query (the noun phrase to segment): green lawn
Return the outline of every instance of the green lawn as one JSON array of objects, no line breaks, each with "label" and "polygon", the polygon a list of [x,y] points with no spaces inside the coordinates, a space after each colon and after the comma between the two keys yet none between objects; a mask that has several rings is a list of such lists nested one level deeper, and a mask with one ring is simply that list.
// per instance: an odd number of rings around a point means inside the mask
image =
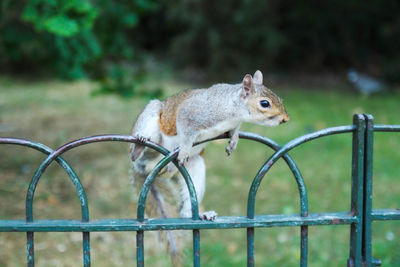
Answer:
[{"label": "green lawn", "polygon": [[[141,99],[124,99],[114,96],[90,97],[94,85],[85,81],[70,83],[56,80],[36,82],[3,77],[0,81],[0,136],[10,136],[30,139],[55,148],[76,138],[104,133],[129,134],[136,117],[147,101]],[[242,130],[254,132],[271,138],[282,144],[304,134],[328,127],[351,124],[353,113],[372,113],[377,124],[400,124],[400,92],[366,97],[357,95],[348,87],[309,90],[295,86],[276,86],[276,92],[284,99],[291,121],[274,129],[245,124]],[[91,219],[110,218],[133,218],[136,213],[135,202],[137,198],[129,184],[129,173],[128,144],[102,143],[82,147],[66,153],[65,157],[78,174],[87,192]],[[300,168],[308,188],[310,212],[348,211],[350,206],[351,158],[351,135],[345,134],[316,140],[296,148],[290,153]],[[206,149],[207,179],[207,191],[202,205],[206,210],[213,209],[221,215],[246,215],[247,194],[253,178],[261,164],[271,155],[271,150],[250,141],[241,140],[235,153],[229,158],[225,156],[224,148],[226,144],[226,140],[213,142]],[[44,158],[42,154],[19,147],[2,145],[0,149],[0,219],[24,219],[26,189],[32,174]],[[400,136],[395,133],[377,133],[375,137],[374,158],[374,208],[400,208]],[[80,218],[79,202],[72,184],[55,164],[50,167],[41,180],[35,194],[34,215],[36,219],[59,218]],[[257,214],[297,213],[299,209],[299,199],[296,184],[285,164],[279,161],[264,178],[257,195],[256,210]],[[256,229],[256,244],[255,248],[256,266],[298,266],[299,256],[299,228]],[[201,259],[203,266],[244,266],[246,262],[246,229],[229,230],[207,230],[201,232]],[[317,226],[309,229],[309,266],[345,266],[349,251],[349,226]],[[35,238],[35,258],[37,266],[79,266],[81,262],[81,233],[36,233]],[[116,233],[92,233],[91,238],[92,266],[127,266],[135,263],[135,233],[120,232]],[[384,266],[400,266],[400,222],[378,222],[373,224],[373,256],[382,260]],[[0,266],[23,266],[26,261],[26,235],[22,233],[0,233]],[[166,254],[157,254],[157,243],[152,235],[146,233],[146,266],[167,266],[168,258]],[[166,89],[167,95],[191,86],[165,80],[160,82]],[[190,264],[191,245],[189,241],[187,252]]]}]

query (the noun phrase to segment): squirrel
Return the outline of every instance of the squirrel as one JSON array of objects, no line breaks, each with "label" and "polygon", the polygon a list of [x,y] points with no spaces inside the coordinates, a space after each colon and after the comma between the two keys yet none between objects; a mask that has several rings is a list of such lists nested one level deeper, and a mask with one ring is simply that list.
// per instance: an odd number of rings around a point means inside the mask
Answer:
[{"label": "squirrel", "polygon": [[[191,89],[185,90],[162,101],[156,100],[151,100],[138,117],[132,129],[132,135],[138,137],[140,141],[150,140],[170,150],[174,149],[179,147],[178,163],[186,168],[193,182],[198,200],[200,205],[205,192],[205,165],[202,155],[204,151],[205,143],[193,146],[194,143],[201,142],[228,132],[230,139],[226,148],[226,152],[228,156],[236,149],[239,137],[239,129],[243,121],[268,126],[276,126],[289,120],[289,116],[280,98],[263,84],[263,75],[258,69],[252,77],[249,73],[244,76],[242,83],[236,84],[216,84],[206,89]],[[171,162],[159,174],[154,181],[147,200],[146,214],[151,217],[191,217],[191,207],[189,194],[186,184],[175,166]],[[148,174],[163,156],[151,149],[139,144],[131,144],[130,151],[130,156],[132,163],[132,181],[135,188],[140,190]],[[173,266],[182,266],[181,242],[177,242],[171,230],[162,234],[170,253]],[[218,214],[214,211],[210,211],[199,214],[202,220],[214,220]]]}]

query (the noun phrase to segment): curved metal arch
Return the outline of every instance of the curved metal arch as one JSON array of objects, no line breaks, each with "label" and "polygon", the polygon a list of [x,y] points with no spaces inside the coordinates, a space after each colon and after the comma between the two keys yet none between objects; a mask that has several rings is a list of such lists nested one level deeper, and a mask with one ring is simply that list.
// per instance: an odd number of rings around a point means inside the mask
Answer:
[{"label": "curved metal arch", "polygon": [[289,142],[272,155],[264,164],[260,169],[254,179],[250,188],[248,198],[247,217],[251,219],[254,218],[255,202],[256,194],[262,180],[265,175],[275,162],[285,154],[291,150],[299,145],[321,137],[343,133],[353,132],[357,127],[354,125],[349,125],[347,126],[342,126],[329,128],[318,131],[305,135],[299,137]]},{"label": "curved metal arch", "polygon": [[[179,149],[177,149],[171,152],[158,162],[146,178],[139,196],[138,206],[137,213],[137,217],[139,221],[143,221],[144,219],[145,208],[145,204],[147,197],[148,192],[156,176],[167,164],[176,159],[177,155],[178,155]],[[191,200],[192,204],[192,220],[199,220],[198,211],[198,204],[196,192],[193,186],[191,190],[189,187],[189,193],[193,189],[193,198],[195,198]],[[187,180],[190,176],[185,168],[174,162],[180,172],[184,178],[188,186]],[[192,194],[189,195],[192,198]]]},{"label": "curved metal arch", "polygon": [[[118,135],[97,135],[99,136],[94,136],[82,138],[68,143],[60,147],[52,152],[41,164],[35,173],[33,177],[29,186],[27,195],[26,204],[26,209],[30,215],[27,219],[31,221],[33,220],[33,198],[36,187],[39,180],[42,175],[49,165],[58,157],[64,153],[76,147],[84,145],[93,143],[111,141],[122,142],[126,142],[139,144],[153,149],[164,155],[168,155],[170,152],[166,149],[160,146],[153,142],[149,141],[141,142],[137,138],[132,136]],[[194,186],[187,171],[182,166],[177,167],[184,177],[188,187],[191,201],[192,209],[193,214],[198,214],[198,208],[197,199],[195,191]]]},{"label": "curved metal arch", "polygon": [[[74,171],[70,166],[61,156],[57,156],[55,159],[58,164],[63,167],[72,181],[78,193],[81,205],[81,211],[82,221],[89,221],[89,214],[88,203],[85,190],[80,181],[78,177]],[[32,148],[45,154],[49,155],[53,153],[54,151],[48,147],[42,144],[25,139],[15,138],[0,137],[0,144],[7,144],[18,145]],[[34,266],[34,232],[27,232],[27,258],[28,266]],[[84,266],[90,266],[90,239],[89,232],[83,232],[83,256]],[[26,207],[26,218],[27,222],[32,222],[33,218],[32,209],[28,210]],[[31,181],[32,184],[33,177]]]},{"label": "curved metal arch", "polygon": [[[296,181],[299,192],[300,202],[300,213],[302,217],[308,216],[308,199],[307,190],[305,185],[304,180],[297,166],[293,160],[288,154],[284,153],[283,157],[289,168],[292,172]],[[240,132],[238,137],[259,142],[270,147],[271,148],[276,151],[280,150],[281,148],[277,143],[266,137],[263,137],[252,133]],[[307,260],[308,234],[308,226],[301,226],[300,235],[300,239],[301,253],[300,258],[301,266],[306,266]],[[249,245],[247,246],[248,262],[248,266],[254,266],[254,229],[255,228],[251,227],[247,229],[247,241]],[[222,135],[205,141],[203,142],[224,138],[229,138],[228,134],[226,133]]]},{"label": "curved metal arch", "polygon": [[[89,220],[89,216],[88,203],[84,187],[83,187],[81,182],[77,175],[68,163],[61,157],[56,157],[55,159],[58,164],[66,171],[69,177],[73,183],[78,193],[80,201],[81,206],[82,220],[87,221]],[[31,140],[16,138],[0,137],[0,144],[5,144],[18,145],[31,148],[41,152],[45,154],[49,155],[54,152],[52,149],[43,144],[31,141]],[[27,222],[30,216],[26,214]]]},{"label": "curved metal arch", "polygon": [[[82,139],[78,139],[78,140],[68,143],[51,152],[45,160],[44,160],[36,171],[33,177],[30,182],[26,198],[27,221],[33,221],[33,199],[34,195],[38,182],[46,169],[52,162],[62,154],[74,147],[79,146]],[[85,191],[77,191],[79,198],[87,198]],[[87,214],[87,221],[89,218]]]},{"label": "curved metal arch", "polygon": [[[291,156],[285,153],[283,156],[284,159],[292,173],[296,181],[299,193],[300,201],[300,210],[301,216],[308,216],[308,198],[307,189],[304,180],[300,171]],[[260,136],[250,133],[241,133],[240,135],[242,138],[260,142],[268,146],[274,150],[277,151],[281,149],[281,146],[272,140],[268,138]]]},{"label": "curved metal arch", "polygon": [[[297,183],[300,197],[300,202],[301,216],[308,216],[308,201],[307,190],[305,185],[304,180],[296,164],[293,160],[289,154],[283,153],[283,157],[289,168],[292,172]],[[239,137],[245,139],[255,141],[263,144],[271,148],[276,151],[280,150],[281,146],[277,143],[269,138],[252,133],[248,132],[239,132]],[[226,133],[221,135],[214,138],[208,139],[199,143],[196,143],[196,145],[202,143],[220,139],[229,138],[229,135]]]}]

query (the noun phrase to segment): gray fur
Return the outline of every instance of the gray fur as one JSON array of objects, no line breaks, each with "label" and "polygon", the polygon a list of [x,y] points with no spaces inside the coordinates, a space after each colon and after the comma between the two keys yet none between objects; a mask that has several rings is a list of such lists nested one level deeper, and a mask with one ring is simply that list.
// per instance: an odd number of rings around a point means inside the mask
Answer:
[{"label": "gray fur", "polygon": [[[199,204],[201,203],[205,190],[205,168],[204,161],[200,153],[206,144],[194,147],[193,143],[217,136],[225,132],[229,132],[230,139],[226,151],[229,156],[236,148],[239,139],[238,135],[241,122],[248,122],[271,126],[275,126],[289,119],[281,99],[270,90],[262,84],[263,77],[261,71],[256,71],[253,79],[250,75],[246,75],[241,84],[216,84],[207,89],[197,89],[189,90],[163,101],[153,100],[148,104],[138,118],[133,128],[132,135],[136,136],[141,140],[150,140],[160,144],[169,150],[179,147],[178,161],[185,166],[191,177],[194,184]],[[155,180],[146,205],[146,212],[153,217],[174,217],[178,215],[182,217],[188,217],[192,216],[189,193],[184,180],[173,165],[169,165],[163,169]],[[140,190],[146,177],[162,156],[155,152],[138,144],[132,144],[131,151],[133,182],[135,187]],[[168,231],[166,235],[167,245],[169,249],[174,266],[180,266],[182,262],[180,259],[181,255],[180,241],[175,239],[172,231]],[[176,126],[176,136],[171,136],[161,130],[159,122],[162,111],[166,117],[166,125],[172,129]],[[217,215],[214,211],[199,214],[203,219],[214,220]],[[260,99],[267,99],[271,104],[270,108],[263,108],[260,104]]]}]

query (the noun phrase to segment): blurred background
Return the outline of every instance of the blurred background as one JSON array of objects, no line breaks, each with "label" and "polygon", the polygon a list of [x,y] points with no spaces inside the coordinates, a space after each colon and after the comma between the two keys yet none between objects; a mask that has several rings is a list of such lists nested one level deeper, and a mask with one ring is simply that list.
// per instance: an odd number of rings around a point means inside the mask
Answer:
[{"label": "blurred background", "polygon": [[[400,104],[400,2],[395,0],[371,1],[299,1],[255,0],[214,1],[206,0],[167,1],[139,0],[135,1],[81,0],[0,0],[0,136],[10,136],[30,139],[47,145],[54,149],[67,142],[81,137],[106,133],[129,134],[136,117],[151,98],[164,98],[186,88],[207,87],[217,82],[239,83],[246,73],[253,74],[258,68],[264,73],[264,83],[282,97],[291,119],[289,123],[271,129],[247,124],[241,129],[267,136],[283,144],[301,135],[327,127],[351,124],[353,113],[372,113],[377,124],[399,124]],[[91,218],[135,218],[137,197],[129,182],[128,144],[102,143],[79,148],[67,153],[65,157],[78,174],[88,194]],[[291,155],[299,166],[308,188],[310,212],[348,211],[350,207],[351,134],[329,137],[306,144],[294,150]],[[273,152],[252,142],[241,140],[237,152],[228,158],[224,156],[225,141],[212,142],[206,150],[207,190],[203,204],[205,210],[213,209],[223,216],[245,214],[248,192],[253,176]],[[25,219],[25,191],[33,174],[45,156],[20,147],[1,145],[0,150],[0,219]],[[399,208],[400,138],[394,133],[376,133],[374,148],[374,208]],[[57,166],[52,166],[42,178],[35,195],[34,216],[39,219],[71,218],[80,219],[79,203],[73,185]],[[300,210],[296,185],[285,163],[278,162],[263,181],[257,196],[257,214],[295,214]],[[298,228],[256,229],[256,266],[298,266],[300,237]],[[246,262],[246,230],[201,231],[202,264],[206,266],[244,266]],[[349,254],[349,226],[321,226],[309,228],[309,266],[344,266]],[[37,266],[79,266],[81,262],[81,233],[37,233],[35,237],[35,258]],[[135,233],[95,233],[91,236],[93,266],[126,266],[135,262]],[[373,256],[383,261],[384,266],[400,266],[400,222],[375,222],[373,226]],[[26,263],[25,233],[0,233],[0,266],[22,266]],[[146,264],[153,266],[169,266],[168,256],[155,248],[156,238],[146,233]],[[191,256],[191,245],[189,241],[187,252],[189,265]]]}]

